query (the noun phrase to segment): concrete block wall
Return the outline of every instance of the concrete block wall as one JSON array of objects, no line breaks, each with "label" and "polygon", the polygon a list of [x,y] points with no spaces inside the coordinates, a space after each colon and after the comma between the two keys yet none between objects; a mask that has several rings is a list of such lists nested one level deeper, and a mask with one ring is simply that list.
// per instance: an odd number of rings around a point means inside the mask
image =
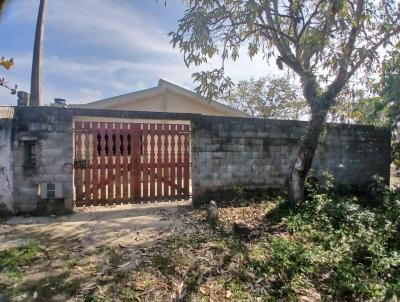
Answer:
[{"label": "concrete block wall", "polygon": [[[73,187],[73,150],[72,117],[68,112],[51,108],[33,108],[16,107],[16,113],[14,121],[12,155],[13,155],[14,195],[13,208],[14,212],[31,212],[37,210],[38,205],[41,201],[39,193],[39,185],[42,183],[53,182],[61,183],[64,198],[63,202],[66,209],[72,209]],[[34,142],[36,146],[36,163],[35,167],[26,167],[25,143],[28,141]]]},{"label": "concrete block wall", "polygon": [[12,120],[9,115],[9,117],[0,118],[0,212],[13,212],[13,180],[12,163],[11,142],[12,124]]},{"label": "concrete block wall", "polygon": [[[73,188],[73,142],[72,121],[75,116],[109,118],[151,120],[190,121],[192,129],[191,142],[192,168],[192,189],[194,202],[206,201],[212,195],[223,198],[225,192],[235,187],[260,190],[284,189],[288,171],[294,160],[298,149],[299,140],[306,130],[307,122],[208,116],[196,114],[147,112],[89,109],[42,107],[14,107],[15,112],[12,124],[11,139],[11,147],[13,174],[12,207],[14,212],[27,212],[36,210],[39,202],[38,191],[39,184],[43,182],[61,182],[63,188],[65,208],[72,208]],[[333,174],[338,182],[354,185],[361,184],[377,173],[389,181],[390,167],[390,131],[367,126],[349,125],[328,125],[325,136],[318,149],[313,166],[317,170],[327,170]],[[24,144],[25,140],[35,140],[37,144],[37,163],[35,168],[25,168],[24,163]]]},{"label": "concrete block wall", "polygon": [[[296,157],[300,140],[306,129],[308,123],[297,121],[290,121],[244,118],[234,118],[203,116],[192,121],[192,159],[193,163],[192,172],[193,178],[192,183],[195,203],[211,198],[223,199],[225,193],[235,187],[242,187],[246,189],[266,190],[271,189],[285,189],[288,172]],[[335,124],[327,125],[327,129],[315,156],[312,168],[320,173],[325,170],[333,174],[337,183],[353,185],[359,185],[366,181],[375,174],[381,175],[388,183],[390,167],[390,135],[389,131],[368,126]]]}]

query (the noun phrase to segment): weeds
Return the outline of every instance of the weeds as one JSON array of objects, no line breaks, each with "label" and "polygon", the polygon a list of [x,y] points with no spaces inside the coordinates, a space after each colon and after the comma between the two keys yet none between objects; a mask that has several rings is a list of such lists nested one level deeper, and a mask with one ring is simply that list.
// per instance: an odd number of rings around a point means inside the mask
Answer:
[{"label": "weeds", "polygon": [[[225,227],[224,232],[212,233],[206,229],[199,229],[198,233],[189,236],[183,235],[166,238],[153,247],[145,248],[144,262],[139,267],[122,275],[117,272],[118,265],[125,261],[123,248],[106,246],[99,247],[96,253],[106,258],[111,270],[106,276],[97,276],[88,281],[97,283],[94,292],[84,296],[86,301],[166,301],[179,298],[184,301],[295,301],[299,300],[346,301],[381,301],[396,294],[400,296],[400,193],[388,189],[379,179],[372,181],[367,193],[356,196],[336,194],[332,189],[332,179],[326,174],[322,186],[317,182],[308,186],[307,200],[295,209],[290,209],[285,202],[285,197],[281,196],[255,203],[246,202],[246,208],[224,207],[220,213]],[[40,281],[25,287],[29,294],[36,290],[41,298],[45,299],[47,294],[63,293],[66,297],[78,295],[80,288],[80,279],[71,279],[72,273],[79,265],[72,256],[65,261],[68,274]],[[12,249],[0,254],[0,269],[12,276],[17,276],[25,266],[32,266],[43,251],[35,244],[28,247]],[[248,221],[258,221],[252,225],[260,229],[260,235],[250,240],[243,241],[234,237],[229,227],[235,220],[244,218]],[[369,196],[380,202],[365,202],[365,196]],[[51,252],[52,257],[64,256]]]},{"label": "weeds", "polygon": [[6,274],[7,278],[19,278],[21,275],[21,268],[28,265],[32,264],[34,261],[38,259],[40,252],[41,254],[41,249],[37,243],[30,242],[27,246],[21,247],[14,247],[4,251],[0,251],[0,271]]}]

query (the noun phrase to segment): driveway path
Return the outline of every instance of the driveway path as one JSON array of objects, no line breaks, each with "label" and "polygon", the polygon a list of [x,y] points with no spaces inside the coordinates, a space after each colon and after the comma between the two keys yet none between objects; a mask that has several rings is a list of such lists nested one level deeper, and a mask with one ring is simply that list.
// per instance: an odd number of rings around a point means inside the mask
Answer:
[{"label": "driveway path", "polygon": [[34,239],[38,240],[42,245],[53,244],[71,243],[80,244],[86,248],[91,246],[108,245],[138,245],[151,243],[169,235],[194,232],[202,225],[197,223],[201,218],[193,212],[190,201],[182,201],[178,202],[169,202],[134,205],[122,205],[107,207],[78,208],[73,214],[55,217],[23,217],[19,216],[10,218],[0,225],[0,250],[16,245],[21,245],[24,241]]}]

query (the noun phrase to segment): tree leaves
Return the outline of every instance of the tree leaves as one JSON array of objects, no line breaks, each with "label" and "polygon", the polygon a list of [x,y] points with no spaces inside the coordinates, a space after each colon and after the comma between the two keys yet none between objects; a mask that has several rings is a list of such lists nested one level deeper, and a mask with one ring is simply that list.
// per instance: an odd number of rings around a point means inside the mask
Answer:
[{"label": "tree leaves", "polygon": [[224,68],[216,69],[210,71],[194,73],[192,76],[196,82],[198,82],[201,84],[195,88],[196,92],[201,96],[205,97],[207,100],[211,101],[217,99],[222,96],[224,92],[232,88],[234,85],[230,77],[224,77]]},{"label": "tree leaves", "polygon": [[13,66],[14,68],[14,62],[13,58],[9,59],[4,59],[6,58],[2,57],[0,59],[0,65],[4,67],[5,69],[10,70]]},{"label": "tree leaves", "polygon": [[308,109],[307,104],[301,94],[299,87],[291,83],[288,77],[265,77],[256,80],[252,78],[248,80],[241,81],[233,88],[221,98],[222,101],[255,117],[287,119],[304,119],[308,114]]},{"label": "tree leaves", "polygon": [[376,72],[381,58],[378,54],[383,46],[400,40],[400,7],[397,1],[356,0],[352,1],[340,0],[335,1],[317,0],[304,0],[300,1],[272,0],[259,1],[231,0],[216,1],[206,0],[191,0],[183,17],[179,22],[177,31],[171,33],[173,46],[179,46],[187,66],[208,62],[209,58],[219,55],[222,60],[222,67],[213,71],[196,73],[193,79],[201,84],[197,87],[197,92],[210,99],[214,95],[221,95],[223,91],[232,87],[231,82],[224,74],[223,66],[226,59],[237,59],[238,47],[254,42],[249,49],[249,56],[261,52],[267,63],[274,51],[278,52],[277,66],[283,70],[283,63],[299,76],[302,86],[304,98],[311,107],[311,117],[308,129],[300,146],[297,161],[303,163],[301,168],[292,170],[289,177],[289,200],[294,204],[304,199],[303,193],[304,179],[310,166],[329,111],[338,96],[348,82],[357,72],[362,71],[364,80],[370,74]]},{"label": "tree leaves", "polygon": [[[4,77],[1,77],[0,80],[0,86],[1,86],[9,90],[10,90],[11,95],[15,95],[17,92],[17,86],[15,83],[14,87],[9,86],[8,82],[6,81]],[[2,66],[7,70],[9,70],[14,67],[14,62],[13,58],[9,59],[4,59],[6,58],[2,57],[0,59],[0,65]]]},{"label": "tree leaves", "polygon": [[[307,90],[313,89],[315,93],[306,93],[305,98],[320,96],[334,98],[340,91],[351,76],[360,68],[369,73],[376,72],[380,58],[376,53],[381,46],[390,46],[391,42],[399,40],[400,24],[400,12],[394,1],[359,0],[351,2],[342,0],[338,1],[308,0],[284,1],[247,1],[241,0],[209,1],[193,0],[188,2],[188,7],[178,25],[178,30],[170,33],[172,46],[180,48],[187,66],[204,64],[217,55],[223,60],[236,60],[239,54],[238,50],[241,45],[246,45],[250,57],[260,53],[264,56],[267,65],[272,53],[279,52],[279,58],[273,57],[281,70],[284,64],[295,71],[305,83],[313,83],[314,87],[307,87]],[[223,84],[224,73],[219,73]],[[199,74],[193,77],[198,78]]]}]

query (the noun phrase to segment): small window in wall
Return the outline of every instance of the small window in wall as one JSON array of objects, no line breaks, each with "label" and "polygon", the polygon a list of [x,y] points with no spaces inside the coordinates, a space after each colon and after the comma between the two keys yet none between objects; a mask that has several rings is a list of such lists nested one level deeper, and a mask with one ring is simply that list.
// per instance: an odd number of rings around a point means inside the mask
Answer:
[{"label": "small window in wall", "polygon": [[56,194],[56,187],[55,183],[47,183],[47,198],[55,198]]},{"label": "small window in wall", "polygon": [[36,166],[36,141],[24,141],[24,167],[30,169],[35,168]]}]

